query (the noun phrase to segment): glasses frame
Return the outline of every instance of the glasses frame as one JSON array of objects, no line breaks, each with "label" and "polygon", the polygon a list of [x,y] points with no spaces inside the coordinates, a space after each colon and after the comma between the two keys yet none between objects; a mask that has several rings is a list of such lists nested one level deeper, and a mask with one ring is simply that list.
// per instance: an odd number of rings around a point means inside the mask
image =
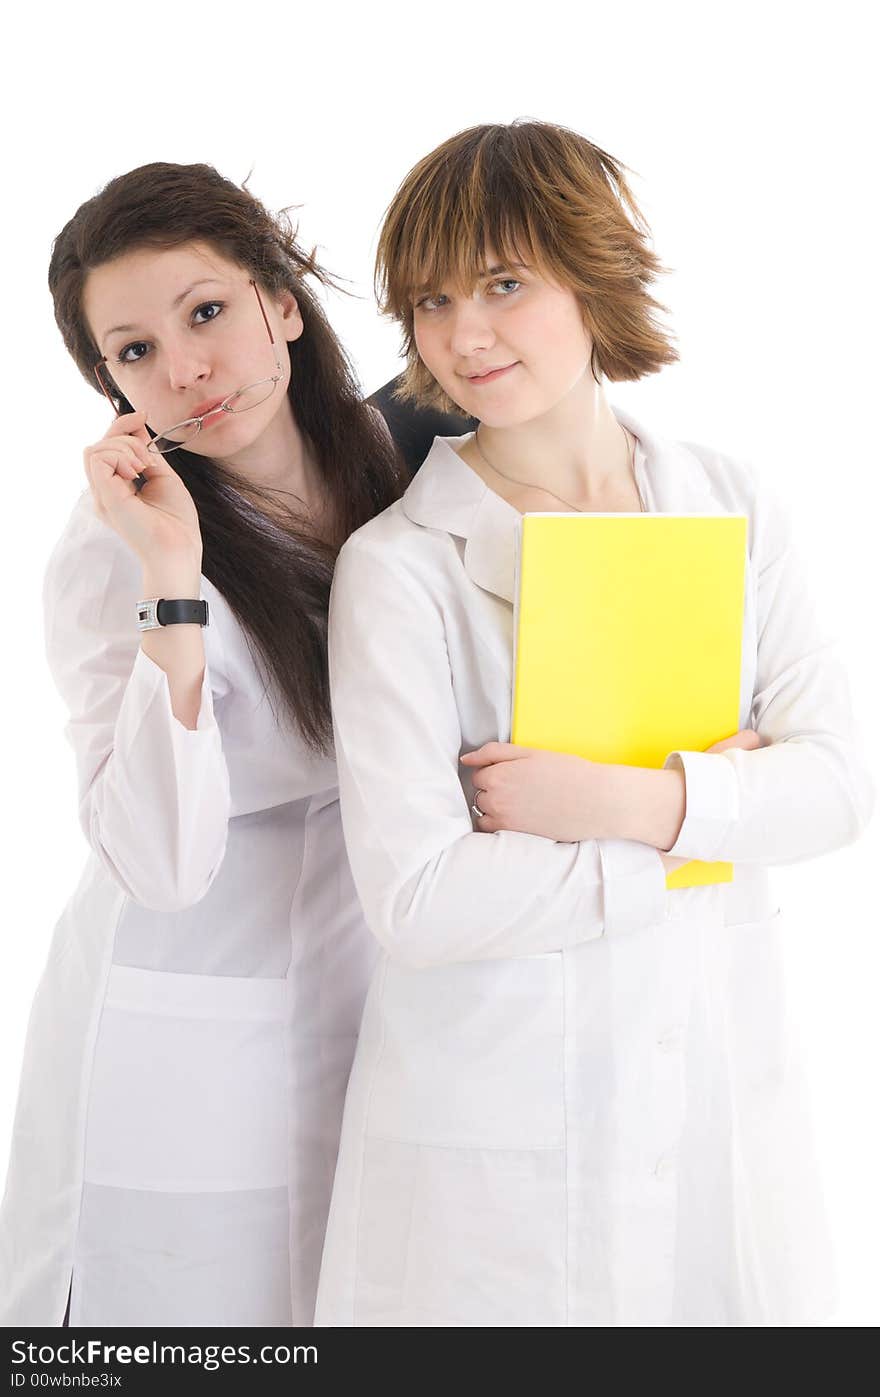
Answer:
[{"label": "glasses frame", "polygon": [[[272,388],[263,401],[267,401],[283,376],[283,371],[274,337],[256,281],[251,277],[248,284],[253,287],[274,354],[277,373],[243,386],[236,390],[207,412],[196,417],[185,419],[170,426],[150,441],[146,450],[159,455],[166,455],[190,442],[202,429],[203,422],[221,412],[235,413],[234,405],[236,399],[255,388],[271,382]],[[167,447],[163,452],[158,449],[155,442],[165,439],[170,433],[192,426],[193,430],[186,440]],[[105,354],[93,367],[98,383],[117,415],[121,415],[102,377],[101,370],[108,362]]]}]

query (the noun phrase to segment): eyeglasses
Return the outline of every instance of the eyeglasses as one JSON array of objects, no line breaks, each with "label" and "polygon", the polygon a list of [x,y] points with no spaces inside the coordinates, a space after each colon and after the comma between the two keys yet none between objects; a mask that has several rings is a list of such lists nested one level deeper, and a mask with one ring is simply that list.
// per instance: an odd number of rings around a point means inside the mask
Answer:
[{"label": "eyeglasses", "polygon": [[[268,399],[283,376],[283,372],[272,331],[256,282],[252,278],[249,283],[253,287],[275,356],[277,373],[240,388],[204,413],[175,424],[153,438],[147,448],[151,453],[163,455],[177,449],[196,437],[206,421],[216,419],[219,413],[240,413],[254,408]],[[100,387],[116,412],[117,408],[100,371],[107,363],[106,355],[101,357],[94,369]]]}]

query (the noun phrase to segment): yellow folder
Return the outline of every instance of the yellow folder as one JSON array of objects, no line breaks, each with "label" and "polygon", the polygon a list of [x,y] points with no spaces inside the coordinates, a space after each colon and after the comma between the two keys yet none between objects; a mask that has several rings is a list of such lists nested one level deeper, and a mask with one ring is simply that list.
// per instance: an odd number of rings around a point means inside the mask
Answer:
[{"label": "yellow folder", "polygon": [[[512,743],[574,754],[596,761],[659,768],[673,749],[701,751],[738,730],[747,529],[747,516],[711,515],[533,513],[522,516],[518,535]],[[733,864],[690,861],[666,876],[669,889],[733,881]]]}]

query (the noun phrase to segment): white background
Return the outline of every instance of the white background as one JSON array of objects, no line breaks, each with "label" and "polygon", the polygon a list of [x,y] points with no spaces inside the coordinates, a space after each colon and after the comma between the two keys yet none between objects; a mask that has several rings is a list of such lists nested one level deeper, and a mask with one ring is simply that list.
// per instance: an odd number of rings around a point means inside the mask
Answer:
[{"label": "white background", "polygon": [[[377,317],[371,295],[372,256],[383,211],[409,166],[451,133],[479,122],[535,117],[572,126],[628,165],[660,258],[672,270],[657,292],[678,335],[682,363],[638,384],[609,385],[608,396],[658,431],[746,455],[789,501],[799,542],[811,561],[813,596],[839,635],[869,759],[877,772],[878,463],[873,425],[877,370],[876,108],[869,103],[875,53],[864,3],[577,5],[374,4],[352,12],[337,4],[190,7],[154,2],[56,11],[20,6],[4,79],[3,430],[2,588],[3,930],[0,988],[0,1170],[5,1164],[29,1005],[53,925],[79,874],[86,850],[76,819],[72,755],[61,736],[65,715],[51,686],[42,651],[41,581],[46,558],[83,484],[80,450],[107,426],[106,408],[67,359],[53,321],[45,278],[52,239],[78,206],[112,176],[150,160],[207,161],[275,207],[299,204],[301,238],[351,282],[359,298],[330,297],[328,311],[370,392],[399,370],[397,331]],[[858,845],[775,874],[786,917],[792,994],[806,1055],[843,1287],[837,1325],[873,1325],[880,1321],[877,1086],[880,960],[874,876],[880,856],[877,820]]]}]

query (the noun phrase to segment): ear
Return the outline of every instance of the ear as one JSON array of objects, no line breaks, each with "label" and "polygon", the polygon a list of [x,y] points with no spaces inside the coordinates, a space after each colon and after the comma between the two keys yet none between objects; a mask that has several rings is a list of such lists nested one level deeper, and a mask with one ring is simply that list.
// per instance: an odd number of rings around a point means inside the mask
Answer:
[{"label": "ear", "polygon": [[298,339],[303,333],[303,322],[296,298],[292,292],[284,291],[281,296],[279,303],[281,309],[285,338],[289,343]]}]

